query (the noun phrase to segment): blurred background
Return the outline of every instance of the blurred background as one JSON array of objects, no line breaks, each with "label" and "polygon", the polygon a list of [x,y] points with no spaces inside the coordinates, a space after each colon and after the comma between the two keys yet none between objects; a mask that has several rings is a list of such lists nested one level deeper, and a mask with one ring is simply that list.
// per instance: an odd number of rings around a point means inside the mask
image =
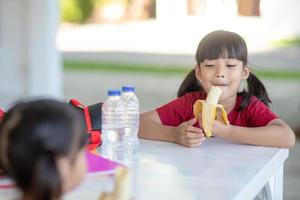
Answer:
[{"label": "blurred background", "polygon": [[[250,66],[252,70],[265,84],[273,102],[272,109],[300,135],[300,13],[300,1],[295,0],[122,0],[0,0],[0,107],[6,109],[20,98],[44,96],[62,99],[67,101],[71,98],[76,98],[86,105],[105,100],[107,89],[117,89],[126,84],[135,85],[140,102],[142,112],[154,109],[176,97],[176,92],[185,75],[192,69],[195,63],[194,55],[199,42],[203,36],[212,31],[221,29],[236,32],[244,38],[248,46]],[[300,199],[300,192],[297,186],[300,180],[300,143],[298,138],[296,145],[290,152],[290,156],[285,165],[284,200]]]}]

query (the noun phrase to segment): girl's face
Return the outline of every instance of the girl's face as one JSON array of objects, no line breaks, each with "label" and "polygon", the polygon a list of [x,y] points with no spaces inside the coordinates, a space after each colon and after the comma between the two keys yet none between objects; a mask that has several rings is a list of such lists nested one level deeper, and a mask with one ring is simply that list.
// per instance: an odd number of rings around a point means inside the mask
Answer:
[{"label": "girl's face", "polygon": [[217,58],[219,59],[209,60],[207,59],[200,63],[200,67],[195,65],[195,70],[196,76],[198,80],[201,84],[206,93],[208,92],[212,86],[217,86],[222,89],[222,93],[219,101],[225,101],[233,97],[235,98],[237,94],[239,87],[241,79],[247,79],[249,75],[249,71],[248,67],[244,67],[242,61],[236,59],[230,58]]},{"label": "girl's face", "polygon": [[63,157],[58,159],[58,166],[62,179],[63,192],[66,192],[71,190],[77,186],[79,185],[79,184],[84,178],[86,174],[87,169],[86,168],[85,151],[84,149],[77,153],[77,154],[74,160],[69,158],[70,157]]}]

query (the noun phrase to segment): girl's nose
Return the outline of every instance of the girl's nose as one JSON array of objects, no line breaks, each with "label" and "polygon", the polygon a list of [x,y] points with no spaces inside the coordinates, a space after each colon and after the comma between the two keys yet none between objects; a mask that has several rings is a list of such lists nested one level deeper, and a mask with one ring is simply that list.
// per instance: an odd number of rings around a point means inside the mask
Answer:
[{"label": "girl's nose", "polygon": [[217,66],[215,74],[216,76],[216,78],[222,78],[226,77],[224,76],[226,68],[222,65],[221,64]]}]

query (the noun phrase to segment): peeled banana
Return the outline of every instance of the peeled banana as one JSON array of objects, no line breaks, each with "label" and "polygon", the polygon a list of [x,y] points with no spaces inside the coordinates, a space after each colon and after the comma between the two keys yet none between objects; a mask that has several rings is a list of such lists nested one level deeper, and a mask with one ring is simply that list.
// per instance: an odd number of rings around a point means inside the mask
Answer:
[{"label": "peeled banana", "polygon": [[195,118],[199,118],[201,113],[202,119],[202,126],[204,130],[204,132],[207,137],[211,137],[212,135],[212,130],[215,119],[216,121],[217,108],[220,108],[222,113],[223,122],[227,125],[229,124],[229,123],[226,112],[223,106],[219,104],[217,104],[222,92],[222,91],[219,87],[213,86],[212,86],[207,96],[206,100],[197,100],[193,106],[193,111]]},{"label": "peeled banana", "polygon": [[130,200],[131,198],[131,190],[132,178],[131,173],[128,168],[123,167],[119,167],[121,168],[116,169],[115,176],[116,181],[114,190],[111,192],[106,192],[101,195],[100,200]]}]

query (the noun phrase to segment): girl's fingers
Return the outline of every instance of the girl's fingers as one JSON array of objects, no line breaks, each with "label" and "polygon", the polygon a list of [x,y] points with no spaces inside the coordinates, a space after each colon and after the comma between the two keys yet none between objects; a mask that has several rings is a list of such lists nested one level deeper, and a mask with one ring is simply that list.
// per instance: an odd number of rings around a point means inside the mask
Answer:
[{"label": "girl's fingers", "polygon": [[[189,143],[184,146],[193,147],[199,147],[203,142],[203,140],[201,139],[199,140],[194,143]],[[194,142],[194,141],[193,140],[193,142]]]},{"label": "girl's fingers", "polygon": [[202,112],[199,116],[199,125],[200,129],[202,129],[203,131],[202,118]]},{"label": "girl's fingers", "polygon": [[196,144],[191,144],[189,147],[195,148],[193,147],[198,147],[203,143],[200,143]]},{"label": "girl's fingers", "polygon": [[216,119],[222,122],[223,121],[223,117],[221,112],[217,112],[216,117]]},{"label": "girl's fingers", "polygon": [[191,145],[201,144],[205,139],[206,138],[202,139],[189,139],[188,138],[187,143]]},{"label": "girl's fingers", "polygon": [[201,133],[189,132],[187,132],[186,137],[186,138],[191,139],[197,139],[204,138],[204,135],[201,130]]},{"label": "girl's fingers", "polygon": [[203,133],[202,129],[201,129],[197,127],[192,126],[188,126],[187,128],[186,126],[186,131],[189,132],[199,133]]},{"label": "girl's fingers", "polygon": [[187,125],[193,125],[197,122],[197,118],[195,117],[185,122]]}]

